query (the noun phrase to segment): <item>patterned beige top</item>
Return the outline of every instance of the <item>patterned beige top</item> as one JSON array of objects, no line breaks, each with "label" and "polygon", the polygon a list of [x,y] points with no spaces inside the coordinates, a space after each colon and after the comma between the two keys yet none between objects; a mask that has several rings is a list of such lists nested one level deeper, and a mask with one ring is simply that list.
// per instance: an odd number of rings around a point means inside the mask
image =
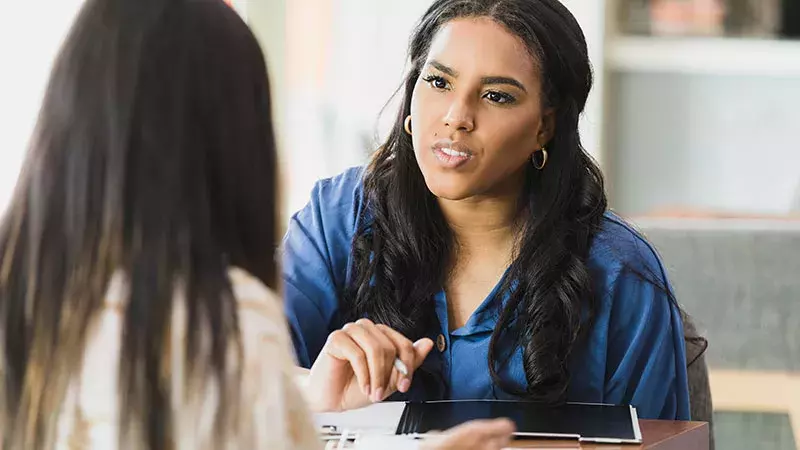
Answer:
[{"label": "patterned beige top", "polygon": [[[241,270],[232,270],[230,274],[240,311],[240,326],[244,351],[243,383],[240,404],[238,438],[227,444],[226,449],[268,449],[273,450],[320,449],[322,445],[312,425],[311,417],[293,380],[295,363],[290,351],[290,339],[279,299],[260,282]],[[82,372],[68,393],[59,420],[56,449],[109,450],[117,448],[118,426],[117,380],[121,333],[121,303],[126,289],[123,277],[117,276],[112,283],[104,310],[86,348]],[[191,401],[181,401],[183,388],[179,383],[173,381],[173,409],[176,420],[175,450],[211,449],[211,427],[217,392],[210,390]],[[179,310],[174,319],[172,349],[184,348],[179,344],[182,334]],[[172,354],[173,380],[182,380],[182,355]]]}]

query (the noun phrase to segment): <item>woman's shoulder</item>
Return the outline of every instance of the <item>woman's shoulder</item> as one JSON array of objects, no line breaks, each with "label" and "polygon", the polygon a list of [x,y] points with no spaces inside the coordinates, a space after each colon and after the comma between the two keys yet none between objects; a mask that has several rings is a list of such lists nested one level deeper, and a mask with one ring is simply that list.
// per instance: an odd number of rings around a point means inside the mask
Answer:
[{"label": "woman's shoulder", "polygon": [[312,190],[311,197],[309,204],[328,211],[345,212],[353,211],[359,209],[362,201],[363,193],[363,183],[366,172],[366,167],[362,166],[357,166],[348,169],[332,177],[322,179],[316,182]]},{"label": "woman's shoulder", "polygon": [[656,249],[646,238],[646,237],[631,224],[612,211],[608,211],[604,215],[599,232],[595,236],[591,247],[588,261],[590,268],[609,273],[619,273],[629,271],[652,274],[662,279],[666,278],[664,269]]},{"label": "woman's shoulder", "polygon": [[291,238],[298,234],[309,237],[318,244],[322,242],[338,242],[342,240],[349,245],[350,241],[362,218],[362,210],[364,206],[363,195],[363,182],[366,171],[366,167],[352,167],[335,176],[317,181],[312,189],[309,201],[305,206],[294,214],[291,221],[287,238]]},{"label": "woman's shoulder", "polygon": [[316,184],[316,188],[330,195],[348,197],[361,192],[364,177],[367,171],[367,166],[355,166],[347,169],[334,176],[321,179]]},{"label": "woman's shoulder", "polygon": [[284,314],[282,301],[279,295],[263,284],[260,280],[241,269],[231,268],[228,273],[232,288],[239,312],[240,330],[245,342],[252,340],[258,340],[264,336],[271,336],[284,344],[288,346],[288,331]]},{"label": "woman's shoulder", "polygon": [[235,267],[231,267],[228,271],[228,275],[234,295],[239,303],[246,303],[250,302],[259,303],[271,303],[278,298],[277,294],[269,288],[260,280],[245,270]]},{"label": "woman's shoulder", "polygon": [[635,227],[615,214],[610,212],[605,214],[600,232],[596,235],[587,265],[593,279],[593,288],[598,300],[596,320],[608,327],[608,332],[617,336],[617,345],[621,342],[632,342],[641,337],[634,332],[641,326],[649,326],[659,330],[667,330],[672,323],[677,330],[681,328],[677,300],[668,279],[667,272],[661,261],[656,249]]},{"label": "woman's shoulder", "polygon": [[600,229],[593,241],[587,263],[587,267],[593,279],[595,291],[603,298],[628,303],[632,302],[641,307],[646,306],[630,297],[642,297],[631,293],[649,291],[661,293],[658,297],[673,295],[666,271],[656,249],[634,225],[610,211],[605,213]]}]

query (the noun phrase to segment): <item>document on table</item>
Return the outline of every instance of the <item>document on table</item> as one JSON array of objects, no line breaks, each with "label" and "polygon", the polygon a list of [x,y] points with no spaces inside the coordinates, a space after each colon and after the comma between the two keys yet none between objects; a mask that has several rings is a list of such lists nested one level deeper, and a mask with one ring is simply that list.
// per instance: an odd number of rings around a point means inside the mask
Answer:
[{"label": "document on table", "polygon": [[329,442],[325,449],[376,449],[385,450],[414,449],[418,448],[418,441],[409,436],[399,436],[395,434],[405,407],[405,402],[385,402],[368,406],[364,408],[344,412],[330,413],[319,413],[314,415],[314,422],[323,439]]},{"label": "document on table", "polygon": [[314,415],[315,426],[324,433],[341,433],[345,430],[354,433],[386,434],[394,435],[396,431],[405,407],[405,402],[384,402],[371,405],[360,409],[342,412],[330,413],[319,413]]}]

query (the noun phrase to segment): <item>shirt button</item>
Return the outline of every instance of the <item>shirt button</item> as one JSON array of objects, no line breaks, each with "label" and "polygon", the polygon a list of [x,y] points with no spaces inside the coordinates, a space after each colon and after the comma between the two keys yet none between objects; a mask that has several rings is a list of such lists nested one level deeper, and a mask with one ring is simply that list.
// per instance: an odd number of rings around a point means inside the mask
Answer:
[{"label": "shirt button", "polygon": [[446,340],[444,335],[443,334],[439,334],[436,340],[436,345],[438,350],[443,353],[446,349]]}]

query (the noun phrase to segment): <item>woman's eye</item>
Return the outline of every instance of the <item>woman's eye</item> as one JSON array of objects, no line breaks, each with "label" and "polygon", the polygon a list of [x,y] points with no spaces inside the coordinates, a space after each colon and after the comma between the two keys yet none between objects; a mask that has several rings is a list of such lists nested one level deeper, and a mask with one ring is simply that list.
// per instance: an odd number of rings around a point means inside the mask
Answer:
[{"label": "woman's eye", "polygon": [[438,90],[443,90],[448,88],[448,83],[444,78],[435,75],[431,75],[423,79],[432,87]]},{"label": "woman's eye", "polygon": [[509,104],[513,103],[516,99],[512,96],[508,94],[500,92],[491,91],[486,93],[484,97],[490,101],[494,103],[503,104]]}]

